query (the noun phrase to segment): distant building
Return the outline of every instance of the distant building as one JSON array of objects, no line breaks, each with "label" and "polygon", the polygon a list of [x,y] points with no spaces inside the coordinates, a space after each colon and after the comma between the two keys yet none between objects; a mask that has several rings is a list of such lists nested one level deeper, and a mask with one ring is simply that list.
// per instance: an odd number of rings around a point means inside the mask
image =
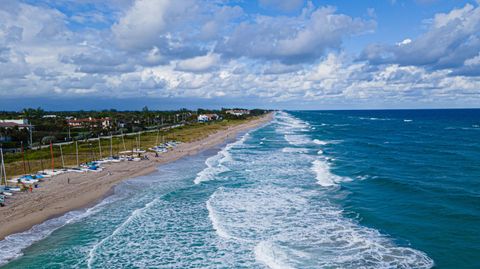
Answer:
[{"label": "distant building", "polygon": [[126,122],[122,121],[117,121],[117,126],[120,128],[126,128],[127,124]]},{"label": "distant building", "polygon": [[199,114],[197,118],[198,122],[206,122],[216,120],[220,119],[218,118],[220,117],[216,114]]},{"label": "distant building", "polygon": [[99,128],[106,129],[112,126],[112,122],[110,118],[103,118],[97,119],[90,117],[89,118],[79,119],[73,118],[75,119],[68,119],[67,122],[68,125],[73,128]]},{"label": "distant building", "polygon": [[238,110],[234,109],[236,110],[228,110],[227,109],[226,114],[230,114],[236,116],[249,115],[250,113],[250,111],[248,110]]},{"label": "distant building", "polygon": [[0,128],[13,128],[18,127],[18,129],[20,129],[31,128],[32,126],[28,124],[28,120],[24,119],[19,119],[21,120],[0,120]]},{"label": "distant building", "polygon": [[57,118],[57,115],[51,114],[49,115],[45,115],[41,118]]}]

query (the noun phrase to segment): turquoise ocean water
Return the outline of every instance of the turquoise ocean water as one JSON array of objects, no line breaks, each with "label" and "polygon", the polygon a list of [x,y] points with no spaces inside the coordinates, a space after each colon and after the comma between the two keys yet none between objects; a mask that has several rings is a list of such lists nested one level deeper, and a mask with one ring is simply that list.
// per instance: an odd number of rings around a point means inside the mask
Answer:
[{"label": "turquoise ocean water", "polygon": [[73,212],[39,225],[24,233],[11,236],[0,242],[0,264],[5,268],[433,268],[480,268],[478,256],[480,248],[480,110],[406,110],[402,111],[324,111],[278,112],[270,124],[244,134],[225,145],[160,167],[157,173],[124,182],[116,187],[114,194],[92,208]]}]

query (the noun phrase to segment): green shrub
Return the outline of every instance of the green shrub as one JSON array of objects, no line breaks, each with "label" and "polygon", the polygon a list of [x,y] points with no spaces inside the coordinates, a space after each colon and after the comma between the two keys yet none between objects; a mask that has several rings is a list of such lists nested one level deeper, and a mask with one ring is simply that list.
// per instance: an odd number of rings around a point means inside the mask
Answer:
[{"label": "green shrub", "polygon": [[48,144],[53,143],[57,141],[57,138],[54,136],[46,136],[42,138],[41,141],[42,144]]}]

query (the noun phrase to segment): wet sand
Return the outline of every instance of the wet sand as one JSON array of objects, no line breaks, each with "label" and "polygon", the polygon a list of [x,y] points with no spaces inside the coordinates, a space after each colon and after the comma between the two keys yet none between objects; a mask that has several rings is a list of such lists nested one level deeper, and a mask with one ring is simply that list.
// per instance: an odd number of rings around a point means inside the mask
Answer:
[{"label": "wet sand", "polygon": [[107,196],[115,185],[124,180],[134,178],[154,172],[161,168],[160,164],[171,162],[188,155],[194,155],[201,151],[223,143],[226,139],[235,137],[239,133],[259,126],[272,120],[272,113],[260,118],[219,131],[200,140],[193,142],[180,144],[174,149],[155,158],[153,153],[149,153],[149,159],[137,162],[124,162],[101,165],[106,169],[100,172],[70,173],[63,174],[47,179],[41,183],[39,188],[34,189],[32,193],[18,193],[7,200],[7,206],[0,209],[0,240],[11,234],[24,231],[51,218],[62,215],[73,210],[90,206]]}]

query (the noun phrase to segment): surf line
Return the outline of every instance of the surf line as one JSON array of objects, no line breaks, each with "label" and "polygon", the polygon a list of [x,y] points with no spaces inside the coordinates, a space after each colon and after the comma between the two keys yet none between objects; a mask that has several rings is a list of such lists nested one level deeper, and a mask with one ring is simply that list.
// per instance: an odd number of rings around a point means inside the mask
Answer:
[{"label": "surf line", "polygon": [[238,140],[228,144],[215,155],[208,158],[205,162],[207,166],[206,168],[199,172],[194,180],[194,184],[199,184],[203,182],[210,181],[214,179],[213,177],[219,174],[230,170],[223,163],[233,160],[229,151],[234,147],[242,145],[245,141],[249,135],[249,132],[247,132]]}]

